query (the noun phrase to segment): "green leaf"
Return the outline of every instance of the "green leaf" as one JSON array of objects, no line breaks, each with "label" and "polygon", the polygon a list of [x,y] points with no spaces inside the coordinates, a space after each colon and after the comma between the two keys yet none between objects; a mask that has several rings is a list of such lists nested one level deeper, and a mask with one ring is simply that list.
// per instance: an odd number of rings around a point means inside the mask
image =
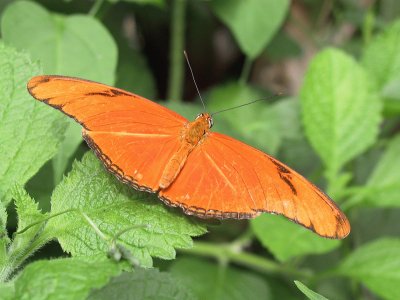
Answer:
[{"label": "green leaf", "polygon": [[0,299],[5,300],[13,300],[15,299],[14,294],[15,294],[14,289],[14,284],[9,282],[7,283],[2,283],[1,281],[0,286],[0,294],[2,298]]},{"label": "green leaf", "polygon": [[323,51],[314,58],[306,74],[301,93],[301,100],[303,120],[306,134],[312,145],[323,161],[327,169],[327,176],[330,181],[334,181],[343,165],[364,151],[373,144],[376,139],[381,119],[381,103],[376,95],[374,88],[365,71],[350,56],[339,50],[331,48]]},{"label": "green leaf", "polygon": [[178,282],[168,273],[160,272],[156,269],[148,269],[148,270],[139,268],[133,272],[127,273],[123,273],[117,277],[112,278],[108,284],[99,289],[92,291],[87,300],[92,300],[127,299],[134,300],[151,299],[165,299],[178,300],[195,299],[193,294],[185,287]]},{"label": "green leaf", "polygon": [[364,51],[362,59],[362,63],[376,81],[379,88],[381,90],[394,79],[398,79],[400,75],[400,21],[397,21],[390,26],[382,33],[377,36],[368,44]]},{"label": "green leaf", "polygon": [[59,74],[86,78],[108,84],[113,84],[117,62],[117,49],[113,38],[101,23],[93,17],[81,15],[64,16],[49,13],[45,8],[36,3],[29,1],[16,1],[8,6],[3,14],[1,25],[3,40],[19,49],[28,49],[32,58],[40,60],[46,74]]},{"label": "green leaf", "polygon": [[222,300],[227,299],[231,300],[240,299],[270,299],[270,295],[269,288],[266,282],[263,278],[251,273],[231,267],[224,266],[222,265],[218,266],[204,260],[192,258],[190,259],[184,258],[174,262],[171,269],[172,275],[180,280],[186,286],[191,287],[192,290],[199,299],[215,299]]},{"label": "green leaf", "polygon": [[384,110],[386,115],[396,115],[400,114],[400,98],[399,94],[400,74],[400,21],[397,21],[385,29],[384,32],[376,36],[366,47],[363,54],[362,62],[365,67],[370,73],[371,77],[375,80],[381,95],[385,100],[384,102],[385,108]]},{"label": "green leaf", "polygon": [[15,294],[14,299],[27,299],[31,300],[40,299],[50,299],[54,300],[59,299],[85,299],[89,293],[93,288],[98,288],[105,284],[111,277],[117,275],[120,271],[120,267],[114,262],[109,260],[89,262],[75,258],[67,258],[63,259],[58,259],[37,261],[28,265],[15,280]]},{"label": "green leaf", "polygon": [[116,86],[125,90],[130,91],[138,95],[145,97],[149,99],[153,99],[156,95],[156,91],[155,80],[150,70],[144,57],[136,50],[130,48],[124,47],[120,51],[120,60],[118,64],[117,75],[117,79]]},{"label": "green leaf", "polygon": [[400,151],[400,135],[398,135],[392,139],[369,178],[365,186],[365,195],[367,202],[376,206],[386,207],[389,206],[400,206],[400,175],[399,171],[400,167],[400,159],[399,155]]},{"label": "green leaf", "polygon": [[33,64],[26,54],[18,53],[12,48],[0,43],[0,63],[1,67],[0,84],[0,153],[2,157],[0,161],[0,200],[7,203],[10,198],[9,189],[16,183],[22,186],[38,171],[41,166],[55,154],[63,137],[64,125],[61,116],[37,101],[33,100],[26,90],[26,84],[29,78],[41,72],[37,64]]},{"label": "green leaf", "polygon": [[284,262],[295,257],[311,254],[317,254],[326,253],[336,248],[340,245],[340,241],[323,238],[308,230],[292,222],[281,216],[264,214],[251,221],[252,229],[264,247],[268,248],[280,262]]},{"label": "green leaf", "polygon": [[187,248],[192,246],[191,236],[198,236],[205,232],[205,227],[188,218],[179,210],[170,210],[152,195],[145,192],[139,192],[117,181],[114,176],[105,171],[99,160],[90,152],[85,155],[81,162],[74,163],[73,169],[70,173],[56,188],[52,197],[52,215],[72,208],[78,211],[63,214],[49,221],[48,228],[58,239],[63,249],[75,256],[93,256],[106,253],[110,246],[109,242],[102,240],[83,218],[79,210],[88,215],[106,236],[111,240],[119,231],[137,226],[137,228],[129,230],[120,236],[117,242],[126,248],[140,261],[141,265],[148,267],[152,265],[151,255],[165,259],[171,259],[175,257],[175,248]]},{"label": "green leaf", "polygon": [[[276,153],[280,145],[282,137],[281,134],[281,122],[280,115],[265,101],[261,101],[242,108],[235,109],[214,116],[214,125],[213,130],[221,132],[218,125],[220,119],[225,120],[231,127],[231,135],[239,140],[243,140],[253,145],[258,148],[265,149],[270,153]],[[207,96],[207,108],[212,112],[230,108],[258,99],[265,98],[265,94],[252,86],[235,83],[230,83],[214,88]]]},{"label": "green leaf", "polygon": [[211,7],[215,13],[221,20],[232,32],[243,52],[251,58],[257,57],[262,51],[277,31],[283,22],[289,6],[289,0],[283,0],[279,1],[271,0],[249,0],[245,1],[239,0],[215,0],[210,2]]},{"label": "green leaf", "polygon": [[361,282],[376,294],[386,299],[400,299],[400,289],[398,288],[400,285],[400,239],[392,238],[383,238],[361,246],[347,256],[336,271],[338,274],[350,277]]},{"label": "green leaf", "polygon": [[308,299],[313,300],[328,300],[327,298],[313,291],[306,286],[302,283],[299,281],[294,281],[296,285],[299,289],[299,290],[303,292],[303,294],[307,296]]},{"label": "green leaf", "polygon": [[30,256],[38,249],[50,240],[50,237],[42,233],[46,222],[42,222],[45,218],[47,214],[42,214],[38,208],[38,204],[31,198],[29,196],[23,188],[19,186],[14,186],[11,192],[13,199],[14,199],[18,216],[18,224],[17,233],[13,239],[11,244],[8,249],[5,261],[1,274],[2,279],[7,279],[13,271],[17,268]]},{"label": "green leaf", "polygon": [[[17,232],[23,229],[27,226],[33,223],[44,219],[46,215],[41,212],[38,208],[38,204],[29,196],[23,188],[19,186],[15,186],[12,190],[12,195],[15,202],[17,214],[18,214],[18,225]],[[32,227],[32,229],[36,228],[36,232],[39,227]],[[32,234],[32,238],[36,233]],[[32,230],[28,230],[27,233],[30,231]]]},{"label": "green leaf", "polygon": [[66,127],[65,138],[60,146],[60,150],[57,155],[53,157],[52,162],[54,174],[54,183],[56,184],[60,182],[65,172],[70,158],[76,151],[79,146],[82,142],[82,128],[80,124],[71,119],[68,119],[68,124]]}]

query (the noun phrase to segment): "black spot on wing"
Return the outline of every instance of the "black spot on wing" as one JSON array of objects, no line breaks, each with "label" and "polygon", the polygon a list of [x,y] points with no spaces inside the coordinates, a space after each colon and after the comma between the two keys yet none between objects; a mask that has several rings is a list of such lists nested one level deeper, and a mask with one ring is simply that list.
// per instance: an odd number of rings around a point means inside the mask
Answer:
[{"label": "black spot on wing", "polygon": [[124,95],[127,96],[132,96],[132,95],[128,93],[121,90],[116,89],[112,89],[110,90],[113,95],[116,96]]},{"label": "black spot on wing", "polygon": [[279,173],[280,177],[289,187],[294,195],[297,195],[297,191],[293,184],[292,183],[290,179],[290,177],[284,176],[287,174]]},{"label": "black spot on wing", "polygon": [[291,172],[283,165],[274,159],[271,159],[271,162],[275,164],[277,167],[279,173],[283,173],[290,174]]},{"label": "black spot on wing", "polygon": [[294,195],[297,195],[297,191],[291,181],[292,175],[290,170],[288,169],[282,164],[276,160],[270,157],[269,158],[273,164],[277,167],[277,169],[280,179],[288,185]]},{"label": "black spot on wing", "polygon": [[121,90],[115,89],[108,89],[110,90],[106,90],[99,92],[91,92],[84,94],[87,96],[98,96],[111,97],[115,97],[123,95],[128,96],[132,96],[132,95],[128,93]]}]

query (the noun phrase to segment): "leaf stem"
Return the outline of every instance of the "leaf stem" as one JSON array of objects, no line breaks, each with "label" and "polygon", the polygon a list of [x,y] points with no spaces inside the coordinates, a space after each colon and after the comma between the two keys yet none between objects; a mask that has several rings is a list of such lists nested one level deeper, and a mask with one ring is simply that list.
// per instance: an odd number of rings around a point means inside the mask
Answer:
[{"label": "leaf stem", "polygon": [[310,272],[296,269],[281,265],[272,260],[256,255],[244,252],[238,252],[235,247],[231,247],[231,245],[217,245],[206,242],[196,242],[193,248],[187,249],[180,249],[181,252],[200,256],[216,258],[219,261],[228,260],[235,263],[266,274],[278,273],[285,274],[289,274],[298,277],[309,277],[312,275]]},{"label": "leaf stem", "polygon": [[104,0],[95,0],[95,2],[88,13],[88,15],[92,16],[93,17],[97,16],[97,15],[99,12],[101,7],[102,7]]},{"label": "leaf stem", "polygon": [[251,58],[248,56],[247,55],[242,69],[242,71],[239,79],[239,83],[241,84],[245,84],[249,79],[250,74],[252,65],[253,63],[253,58]]},{"label": "leaf stem", "polygon": [[14,233],[13,237],[15,237],[15,235],[21,234],[25,232],[31,228],[35,226],[51,219],[52,218],[63,214],[66,213],[74,211],[77,211],[77,209],[70,209],[54,214],[50,215],[47,217],[43,219],[36,222],[30,224],[21,230],[17,232]]},{"label": "leaf stem", "polygon": [[173,0],[172,4],[171,27],[171,42],[169,51],[170,55],[169,81],[168,86],[168,92],[167,97],[170,101],[181,102],[183,95],[183,86],[184,64],[183,54],[184,46],[186,1],[187,0]]},{"label": "leaf stem", "polygon": [[93,229],[97,234],[99,237],[105,241],[109,240],[108,239],[105,234],[101,231],[93,221],[87,214],[82,211],[81,210],[81,214]]}]

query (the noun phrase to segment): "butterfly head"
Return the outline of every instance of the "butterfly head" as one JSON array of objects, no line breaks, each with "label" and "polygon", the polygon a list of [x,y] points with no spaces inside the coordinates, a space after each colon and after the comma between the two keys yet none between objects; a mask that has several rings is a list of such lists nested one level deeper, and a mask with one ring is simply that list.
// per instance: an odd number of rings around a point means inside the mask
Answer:
[{"label": "butterfly head", "polygon": [[208,113],[200,113],[196,118],[196,120],[198,120],[202,121],[207,124],[207,125],[209,129],[212,128],[213,124],[213,120],[212,116]]}]

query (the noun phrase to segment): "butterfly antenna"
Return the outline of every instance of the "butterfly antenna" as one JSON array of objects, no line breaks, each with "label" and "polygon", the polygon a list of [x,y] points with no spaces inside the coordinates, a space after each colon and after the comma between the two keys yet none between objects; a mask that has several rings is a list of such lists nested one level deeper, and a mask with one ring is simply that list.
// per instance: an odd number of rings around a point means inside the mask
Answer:
[{"label": "butterfly antenna", "polygon": [[233,107],[225,109],[212,113],[211,116],[215,116],[213,115],[218,114],[227,111],[235,109],[252,104],[260,101],[264,101],[276,98],[277,97],[281,96],[284,94],[281,92],[278,93],[273,95],[269,97],[259,99],[243,104]]},{"label": "butterfly antenna", "polygon": [[197,91],[203,106],[205,112],[206,110],[205,104],[202,98],[198,87],[195,79],[194,74],[192,70],[192,68],[187,55],[186,51],[184,49],[184,55],[188,65],[191,75]]}]

